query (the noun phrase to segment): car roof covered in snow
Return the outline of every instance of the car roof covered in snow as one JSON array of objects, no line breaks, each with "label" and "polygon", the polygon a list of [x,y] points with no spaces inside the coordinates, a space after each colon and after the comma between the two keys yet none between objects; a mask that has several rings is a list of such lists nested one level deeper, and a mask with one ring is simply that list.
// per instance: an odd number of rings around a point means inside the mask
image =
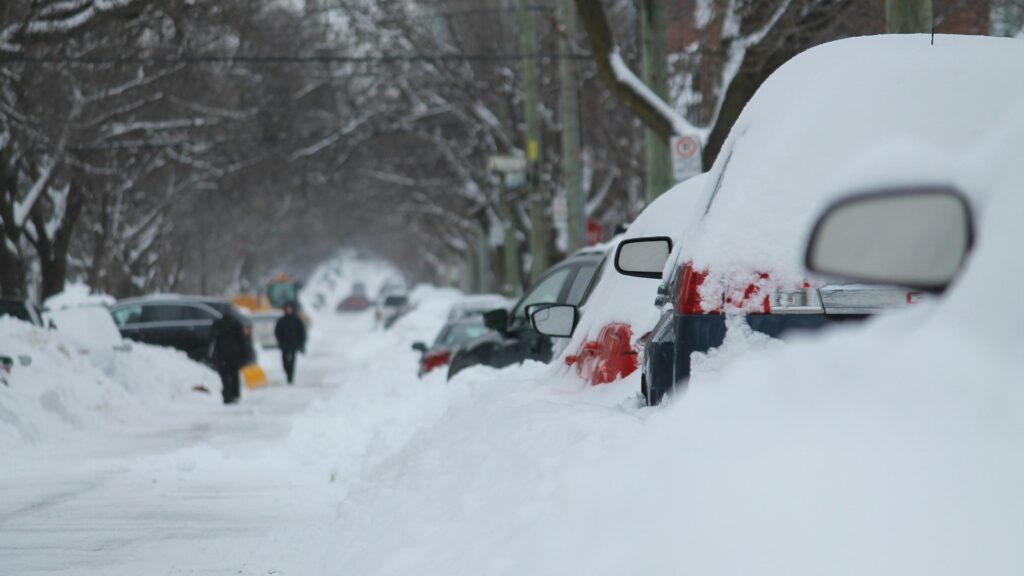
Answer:
[{"label": "car roof covered in snow", "polygon": [[683,257],[721,277],[763,271],[782,281],[799,281],[805,274],[802,263],[805,244],[814,221],[828,203],[843,194],[884,185],[920,184],[923,176],[938,184],[952,180],[950,164],[1002,123],[1014,104],[1024,99],[1024,41],[988,37],[937,35],[932,46],[928,35],[886,35],[841,40],[813,48],[791,59],[768,78],[744,109],[716,161],[702,192],[707,212],[700,225],[683,231]]},{"label": "car roof covered in snow", "polygon": [[[653,327],[660,312],[654,305],[655,292],[658,280],[623,276],[609,263],[602,271],[597,283],[588,297],[574,335],[562,352],[570,354],[576,353],[585,341],[593,339],[601,328],[612,322],[629,323],[637,337]],[[604,246],[606,251],[626,239],[666,235],[678,240],[679,230],[695,225],[701,213],[701,193],[706,177],[703,173],[675,186],[652,202],[636,219],[624,233]]]}]

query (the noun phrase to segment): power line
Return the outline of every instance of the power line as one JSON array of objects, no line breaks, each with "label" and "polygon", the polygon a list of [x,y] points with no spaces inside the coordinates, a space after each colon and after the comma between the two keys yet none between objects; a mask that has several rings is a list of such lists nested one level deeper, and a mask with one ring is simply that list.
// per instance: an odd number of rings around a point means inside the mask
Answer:
[{"label": "power line", "polygon": [[592,57],[587,54],[566,54],[555,52],[539,52],[532,54],[509,53],[447,54],[410,54],[363,56],[329,55],[300,56],[286,55],[191,55],[168,57],[104,56],[56,56],[0,55],[0,64],[14,63],[35,64],[124,64],[158,64],[163,65],[186,64],[191,65],[224,64],[360,64],[415,63],[430,63],[456,61],[495,62],[507,62],[539,59],[546,60],[587,60]]}]

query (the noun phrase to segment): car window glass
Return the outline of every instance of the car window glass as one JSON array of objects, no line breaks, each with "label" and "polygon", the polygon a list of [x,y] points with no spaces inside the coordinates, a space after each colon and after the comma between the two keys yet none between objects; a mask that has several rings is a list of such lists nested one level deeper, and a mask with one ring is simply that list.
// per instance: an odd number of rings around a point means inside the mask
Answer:
[{"label": "car window glass", "polygon": [[522,299],[512,315],[511,327],[520,327],[527,324],[527,320],[525,316],[525,308],[531,304],[544,303],[556,303],[564,285],[573,269],[569,267],[565,267],[554,272],[542,280]]},{"label": "car window glass", "polygon": [[196,306],[190,306],[186,307],[183,307],[183,319],[194,320],[214,320],[215,318],[212,312]]},{"label": "car window glass", "polygon": [[186,307],[175,305],[148,305],[143,307],[142,321],[147,322],[163,322],[178,321],[186,319],[185,311]]},{"label": "car window glass", "polygon": [[119,308],[112,311],[115,322],[118,326],[123,326],[127,324],[136,323],[142,320],[142,306],[129,306],[127,307]]},{"label": "car window glass", "polygon": [[581,303],[594,276],[597,269],[597,264],[584,264],[579,267],[577,274],[574,279],[566,300],[566,304],[578,305]]}]

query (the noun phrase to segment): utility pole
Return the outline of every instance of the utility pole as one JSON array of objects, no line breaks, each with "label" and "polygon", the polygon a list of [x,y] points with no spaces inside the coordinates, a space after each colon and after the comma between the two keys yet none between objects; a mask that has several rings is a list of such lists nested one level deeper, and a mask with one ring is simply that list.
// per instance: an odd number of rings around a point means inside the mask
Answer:
[{"label": "utility pole", "polygon": [[481,226],[478,239],[477,256],[478,260],[477,265],[478,280],[476,286],[478,293],[490,293],[492,289],[492,275],[491,256],[490,235],[487,226]]},{"label": "utility pole", "polygon": [[513,224],[512,208],[508,199],[499,199],[498,204],[504,230],[503,246],[504,264],[504,277],[503,294],[511,298],[516,297],[521,289],[522,285],[516,228]]},{"label": "utility pole", "polygon": [[541,130],[539,111],[539,75],[538,60],[539,48],[537,42],[535,26],[535,13],[531,5],[531,0],[519,0],[520,16],[520,50],[524,57],[524,77],[527,167],[527,181],[526,185],[531,224],[530,245],[532,260],[530,279],[535,282],[548,267],[547,249],[548,245],[547,204],[540,186]]},{"label": "utility pole", "polygon": [[[642,55],[642,80],[657,96],[666,102],[668,97],[667,78],[667,58],[666,23],[663,0],[640,0],[640,24]],[[644,134],[645,156],[645,189],[648,202],[652,201],[670,188],[673,184],[668,143],[650,128],[645,128]]]},{"label": "utility pole", "polygon": [[886,0],[885,7],[887,33],[927,33],[932,31],[933,23],[933,11],[932,0]]},{"label": "utility pole", "polygon": [[[567,203],[569,252],[572,253],[586,245],[586,223],[585,204],[580,175],[580,132],[579,99],[576,64],[572,58],[561,58],[560,63],[560,102],[563,185]],[[561,26],[559,44],[559,53],[565,55],[573,53],[576,34],[576,14],[573,0],[559,0],[558,17]]]}]

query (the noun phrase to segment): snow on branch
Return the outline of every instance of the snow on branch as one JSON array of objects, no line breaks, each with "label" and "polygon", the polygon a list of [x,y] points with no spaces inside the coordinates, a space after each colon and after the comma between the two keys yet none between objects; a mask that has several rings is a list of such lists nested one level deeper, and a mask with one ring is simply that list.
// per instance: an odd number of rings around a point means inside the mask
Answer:
[{"label": "snow on branch", "polygon": [[641,80],[636,76],[623,60],[617,46],[609,54],[609,63],[617,81],[625,85],[659,114],[663,117],[664,121],[670,125],[675,134],[682,134],[699,135],[702,140],[705,140],[710,130],[693,125],[656,94]]}]

